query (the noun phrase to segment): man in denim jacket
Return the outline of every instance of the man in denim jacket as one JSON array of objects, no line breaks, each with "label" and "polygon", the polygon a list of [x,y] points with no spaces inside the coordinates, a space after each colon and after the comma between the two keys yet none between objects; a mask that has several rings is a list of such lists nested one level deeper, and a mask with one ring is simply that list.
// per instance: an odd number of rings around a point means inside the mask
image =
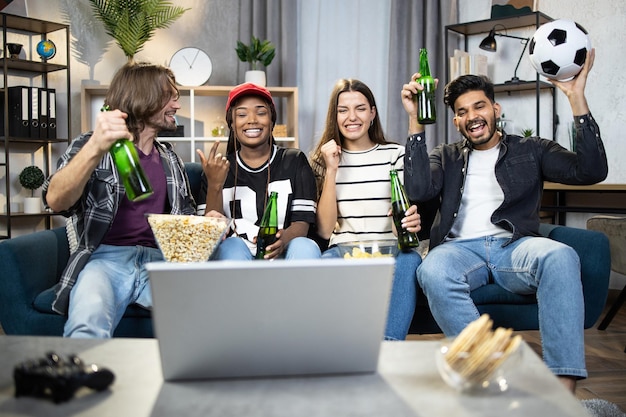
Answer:
[{"label": "man in denim jacket", "polygon": [[426,295],[434,317],[447,337],[456,335],[480,315],[470,296],[471,291],[492,281],[509,291],[521,294],[536,294],[539,308],[539,320],[544,360],[553,373],[573,392],[576,380],[587,377],[584,349],[584,309],[579,260],[573,248],[539,235],[539,212],[544,180],[575,185],[590,185],[604,180],[609,169],[598,126],[590,114],[584,91],[588,74],[596,54],[593,50],[588,53],[585,66],[576,77],[568,81],[552,81],[568,98],[574,116],[577,146],[576,154],[565,149],[556,142],[536,137],[522,138],[496,129],[496,121],[501,114],[500,104],[495,103],[493,85],[486,77],[471,75],[460,76],[445,87],[444,101],[454,112],[454,124],[463,137],[461,141],[436,147],[429,156],[427,152],[423,126],[417,124],[417,107],[413,97],[421,88],[415,80],[405,84],[401,93],[404,107],[410,117],[409,134],[405,157],[405,184],[411,201],[426,201],[438,196],[442,201],[430,235],[430,250],[417,272],[417,278]]}]

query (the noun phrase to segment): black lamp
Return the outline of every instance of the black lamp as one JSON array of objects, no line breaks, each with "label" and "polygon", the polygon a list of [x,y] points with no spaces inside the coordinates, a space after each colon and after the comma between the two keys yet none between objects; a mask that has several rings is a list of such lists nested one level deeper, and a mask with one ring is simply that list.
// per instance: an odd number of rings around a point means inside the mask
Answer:
[{"label": "black lamp", "polygon": [[[496,24],[490,31],[487,37],[482,40],[479,46],[481,50],[482,49],[487,51],[494,52],[497,50],[497,44],[494,36],[499,36],[517,39],[523,41],[524,47],[518,61],[514,71],[514,74],[511,80],[506,81],[506,83],[519,83],[520,81],[516,74],[519,66],[521,62],[522,58],[530,40],[530,38],[525,38],[496,32]],[[501,26],[506,30],[505,26],[499,25]]]}]

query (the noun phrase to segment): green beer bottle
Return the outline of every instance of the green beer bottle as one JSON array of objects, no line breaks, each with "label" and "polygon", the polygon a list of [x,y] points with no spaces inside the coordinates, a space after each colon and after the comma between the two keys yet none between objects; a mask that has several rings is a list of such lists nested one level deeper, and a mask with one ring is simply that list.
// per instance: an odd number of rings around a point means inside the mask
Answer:
[{"label": "green beer bottle", "polygon": [[276,234],[278,230],[277,198],[277,192],[271,192],[270,197],[263,214],[261,221],[256,243],[257,244],[256,259],[264,259],[264,255],[266,254],[266,247],[276,241]]},{"label": "green beer bottle", "polygon": [[406,252],[419,246],[419,239],[416,233],[410,232],[402,227],[402,220],[405,216],[405,212],[410,208],[410,204],[403,186],[398,177],[396,169],[390,170],[391,190],[391,196],[392,214],[398,237],[398,247],[401,251]]},{"label": "green beer bottle", "polygon": [[[129,200],[134,202],[142,200],[153,194],[152,188],[146,176],[140,163],[138,154],[133,142],[125,138],[117,140],[111,147],[110,152],[125,190],[127,196]],[[100,111],[108,111],[109,107],[106,104]]]},{"label": "green beer bottle", "polygon": [[420,78],[416,80],[416,81],[423,86],[423,90],[417,93],[418,118],[418,122],[423,125],[426,124],[432,124],[436,122],[436,108],[435,81],[431,75],[428,60],[427,50],[423,47],[420,51],[420,68],[419,66]]}]

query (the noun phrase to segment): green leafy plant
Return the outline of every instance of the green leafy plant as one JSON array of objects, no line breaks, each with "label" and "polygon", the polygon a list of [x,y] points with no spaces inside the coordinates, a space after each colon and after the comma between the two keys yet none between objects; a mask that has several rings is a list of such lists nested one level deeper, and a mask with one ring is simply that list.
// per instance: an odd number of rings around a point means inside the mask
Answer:
[{"label": "green leafy plant", "polygon": [[142,50],[144,45],[153,35],[156,29],[166,28],[189,9],[178,6],[172,6],[172,2],[164,0],[90,0],[94,12],[104,25],[106,33],[114,38],[127,57],[129,61],[133,61],[136,53]]},{"label": "green leafy plant", "polygon": [[526,128],[528,129],[523,129],[521,132],[524,138],[525,137],[529,137],[533,136],[534,132],[534,130],[530,128]]},{"label": "green leafy plant", "polygon": [[34,191],[43,185],[45,180],[45,176],[43,172],[39,167],[35,166],[28,166],[23,169],[19,175],[19,181],[22,186],[27,189],[31,190],[31,196],[34,196]]},{"label": "green leafy plant", "polygon": [[238,40],[236,50],[239,59],[243,62],[247,62],[251,64],[251,70],[257,70],[258,63],[260,63],[266,67],[270,64],[275,56],[275,46],[268,40],[264,40],[262,41],[258,38],[251,36],[251,41],[249,45],[245,44]]}]

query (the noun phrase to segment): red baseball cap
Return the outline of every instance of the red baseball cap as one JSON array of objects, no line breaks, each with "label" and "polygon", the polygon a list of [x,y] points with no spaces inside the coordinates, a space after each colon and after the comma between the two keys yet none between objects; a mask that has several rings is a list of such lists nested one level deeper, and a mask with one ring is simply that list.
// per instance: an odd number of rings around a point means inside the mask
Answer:
[{"label": "red baseball cap", "polygon": [[226,106],[226,111],[228,111],[230,107],[232,102],[241,97],[245,95],[254,95],[262,97],[270,102],[274,107],[274,105],[271,93],[265,88],[253,83],[248,82],[239,85],[232,89],[229,94]]}]

